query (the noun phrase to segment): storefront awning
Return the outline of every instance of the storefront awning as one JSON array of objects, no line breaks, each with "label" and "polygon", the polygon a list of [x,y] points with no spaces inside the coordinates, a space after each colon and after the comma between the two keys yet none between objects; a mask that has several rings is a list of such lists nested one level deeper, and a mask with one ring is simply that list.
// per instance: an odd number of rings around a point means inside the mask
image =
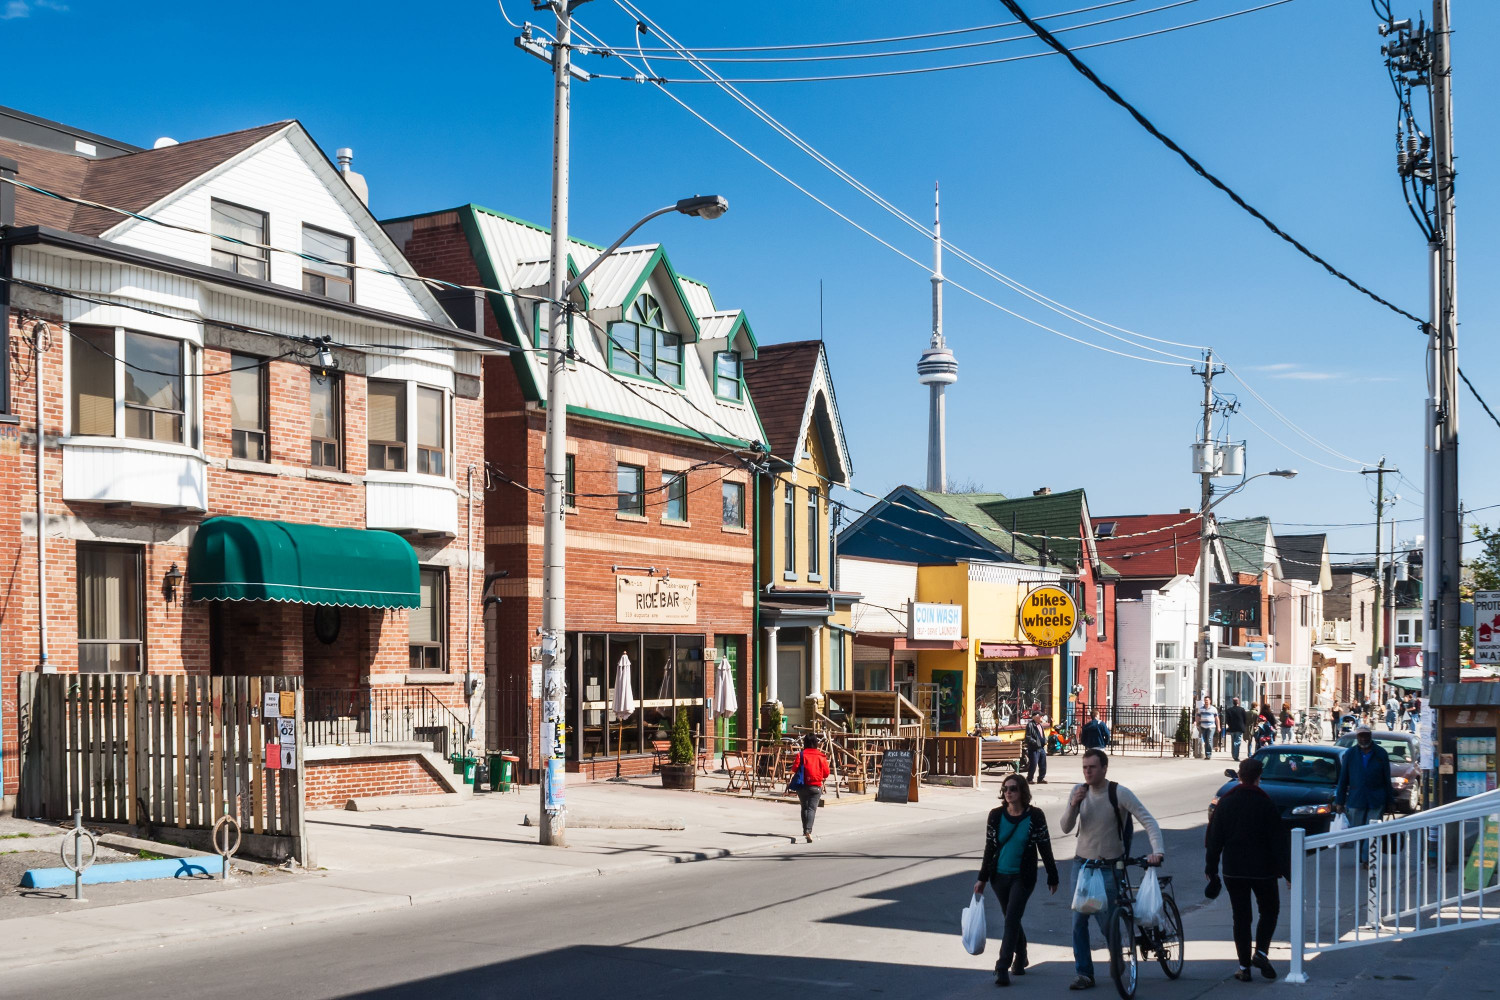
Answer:
[{"label": "storefront awning", "polygon": [[418,564],[412,546],[395,533],[225,516],[206,519],[195,534],[188,556],[189,600],[258,600],[374,608],[416,608],[420,606]]}]

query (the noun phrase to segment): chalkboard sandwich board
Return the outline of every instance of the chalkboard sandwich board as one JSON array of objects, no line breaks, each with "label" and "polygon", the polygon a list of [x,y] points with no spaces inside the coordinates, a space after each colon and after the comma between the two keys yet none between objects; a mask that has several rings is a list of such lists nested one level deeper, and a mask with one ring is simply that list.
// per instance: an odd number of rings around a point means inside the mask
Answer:
[{"label": "chalkboard sandwich board", "polygon": [[877,802],[908,802],[913,770],[913,751],[909,749],[888,749],[883,752],[881,775],[875,798]]}]

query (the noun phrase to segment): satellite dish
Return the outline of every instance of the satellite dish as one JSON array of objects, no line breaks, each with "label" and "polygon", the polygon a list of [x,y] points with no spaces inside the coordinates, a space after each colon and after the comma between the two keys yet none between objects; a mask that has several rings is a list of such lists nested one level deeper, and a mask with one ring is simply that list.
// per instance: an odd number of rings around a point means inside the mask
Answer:
[{"label": "satellite dish", "polygon": [[161,149],[179,144],[177,140],[166,136],[156,139],[153,145],[152,149]]}]

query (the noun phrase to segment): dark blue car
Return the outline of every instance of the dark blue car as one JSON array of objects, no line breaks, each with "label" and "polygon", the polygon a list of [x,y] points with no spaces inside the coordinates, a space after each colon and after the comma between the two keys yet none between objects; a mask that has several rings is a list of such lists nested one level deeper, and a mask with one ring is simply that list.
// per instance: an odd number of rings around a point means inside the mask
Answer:
[{"label": "dark blue car", "polygon": [[[1253,754],[1264,768],[1261,786],[1281,812],[1286,828],[1304,827],[1310,835],[1327,832],[1333,816],[1332,805],[1344,748],[1318,744],[1274,744]],[[1226,783],[1216,792],[1209,808],[1210,817],[1219,798],[1238,783],[1236,779]],[[1226,771],[1226,776],[1232,776],[1234,771]]]}]

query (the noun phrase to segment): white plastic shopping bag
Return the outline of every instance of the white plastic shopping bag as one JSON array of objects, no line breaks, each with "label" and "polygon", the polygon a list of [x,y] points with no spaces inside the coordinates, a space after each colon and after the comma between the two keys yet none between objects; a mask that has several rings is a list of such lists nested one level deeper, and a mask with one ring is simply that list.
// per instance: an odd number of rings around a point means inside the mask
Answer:
[{"label": "white plastic shopping bag", "polygon": [[975,894],[967,908],[961,914],[961,928],[964,948],[970,955],[979,955],[984,951],[987,934],[985,911],[983,899],[980,894]]},{"label": "white plastic shopping bag", "polygon": [[1344,831],[1348,829],[1350,825],[1346,814],[1340,812],[1330,824],[1329,833],[1336,833]]},{"label": "white plastic shopping bag", "polygon": [[1164,909],[1160,883],[1154,868],[1148,869],[1138,888],[1134,909],[1135,923],[1145,927],[1161,927]]},{"label": "white plastic shopping bag", "polygon": [[1079,868],[1071,909],[1082,914],[1092,914],[1103,910],[1107,904],[1106,892],[1102,874],[1098,868]]}]

